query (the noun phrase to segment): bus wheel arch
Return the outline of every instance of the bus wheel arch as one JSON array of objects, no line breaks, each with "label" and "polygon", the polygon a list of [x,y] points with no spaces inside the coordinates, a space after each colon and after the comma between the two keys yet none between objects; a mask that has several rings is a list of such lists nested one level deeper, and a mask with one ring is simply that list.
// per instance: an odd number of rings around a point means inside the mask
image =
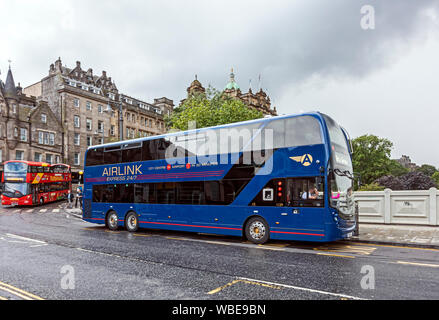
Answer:
[{"label": "bus wheel arch", "polygon": [[118,223],[119,221],[118,216],[116,211],[112,209],[111,209],[106,213],[105,220],[105,224],[107,228],[113,231],[117,230],[118,228]]},{"label": "bus wheel arch", "polygon": [[131,210],[126,213],[124,221],[125,221],[125,227],[127,231],[131,232],[135,232],[138,230],[139,226],[139,216],[135,211]]},{"label": "bus wheel arch", "polygon": [[267,242],[270,238],[270,228],[268,223],[265,218],[259,215],[253,215],[248,217],[245,221],[243,225],[242,232],[244,237],[248,240],[256,244],[262,244]]}]

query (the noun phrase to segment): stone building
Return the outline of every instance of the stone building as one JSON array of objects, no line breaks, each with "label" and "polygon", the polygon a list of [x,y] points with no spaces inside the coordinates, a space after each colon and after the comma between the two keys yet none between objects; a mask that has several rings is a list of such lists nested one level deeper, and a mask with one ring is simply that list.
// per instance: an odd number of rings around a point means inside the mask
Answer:
[{"label": "stone building", "polygon": [[401,164],[404,168],[411,170],[409,171],[414,171],[418,168],[417,164],[412,162],[409,156],[405,155],[402,155],[400,159],[396,159],[397,162]]},{"label": "stone building", "polygon": [[[235,80],[235,75],[232,68],[229,81],[225,87],[223,91],[228,96],[241,100],[244,104],[250,108],[260,111],[265,115],[269,115],[273,116],[277,115],[276,108],[271,109],[271,102],[269,96],[260,88],[257,93],[253,93],[251,88],[249,88],[248,92],[243,94],[239,86]],[[198,80],[196,76],[194,81],[190,85],[187,89],[187,96],[189,97],[195,94],[205,93],[206,90]],[[185,99],[181,101],[181,104],[184,103]]]},{"label": "stone building", "polygon": [[120,92],[112,78],[104,70],[99,76],[94,74],[92,69],[82,69],[81,64],[78,60],[74,69],[63,66],[60,58],[50,65],[48,75],[38,82],[23,89],[23,92],[47,101],[49,107],[62,126],[60,133],[62,140],[62,162],[72,165],[72,171],[77,172],[83,169],[84,155],[88,146],[145,136],[161,134],[166,131],[164,120],[164,116],[171,113],[173,109],[173,101],[164,97],[154,100],[154,103],[149,103],[124,94]]},{"label": "stone building", "polygon": [[0,163],[9,160],[19,160],[42,161],[50,163],[60,162],[62,154],[62,147],[61,124],[51,110],[46,102],[38,99],[34,96],[29,96],[24,93],[20,85],[16,86],[11,68],[9,68],[5,84],[0,79]]}]

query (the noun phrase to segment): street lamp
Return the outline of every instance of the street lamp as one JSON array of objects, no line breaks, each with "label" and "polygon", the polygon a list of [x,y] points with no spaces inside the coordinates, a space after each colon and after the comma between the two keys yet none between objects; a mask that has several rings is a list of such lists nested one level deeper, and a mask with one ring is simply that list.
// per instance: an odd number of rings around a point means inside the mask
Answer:
[{"label": "street lamp", "polygon": [[[119,139],[122,140],[123,140],[123,107],[122,100],[117,103],[119,108]],[[108,112],[112,111],[112,109],[110,103],[110,98],[108,98],[108,103],[106,112]],[[113,102],[116,104],[116,101]]]}]

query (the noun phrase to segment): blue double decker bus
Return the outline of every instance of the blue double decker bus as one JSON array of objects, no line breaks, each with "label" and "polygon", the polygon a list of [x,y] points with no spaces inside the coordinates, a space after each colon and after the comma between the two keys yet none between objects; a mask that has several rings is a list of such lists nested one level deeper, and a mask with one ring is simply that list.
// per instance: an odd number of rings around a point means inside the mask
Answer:
[{"label": "blue double decker bus", "polygon": [[245,236],[249,241],[260,244],[272,239],[327,242],[351,237],[356,225],[353,195],[353,173],[350,143],[347,132],[328,116],[317,112],[309,113],[273,117],[208,128],[198,129],[89,147],[85,157],[84,176],[83,221],[106,225],[111,231],[123,226],[132,233],[140,228],[161,229],[240,236]]}]

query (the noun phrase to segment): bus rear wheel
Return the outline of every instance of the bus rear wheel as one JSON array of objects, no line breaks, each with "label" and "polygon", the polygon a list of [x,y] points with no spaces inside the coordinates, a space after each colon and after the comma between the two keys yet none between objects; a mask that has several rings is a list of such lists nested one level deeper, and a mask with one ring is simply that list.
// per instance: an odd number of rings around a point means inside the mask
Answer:
[{"label": "bus rear wheel", "polygon": [[114,211],[110,211],[107,215],[106,220],[106,224],[107,228],[113,231],[117,230],[118,228],[118,217],[116,212]]},{"label": "bus rear wheel", "polygon": [[252,242],[256,244],[261,244],[266,243],[269,239],[269,227],[265,220],[262,218],[258,217],[254,217],[249,220],[246,224],[245,229],[245,234],[247,239]]},{"label": "bus rear wheel", "polygon": [[129,212],[126,217],[125,222],[125,227],[127,231],[131,232],[135,232],[138,230],[139,226],[139,222],[137,214],[134,212]]}]

